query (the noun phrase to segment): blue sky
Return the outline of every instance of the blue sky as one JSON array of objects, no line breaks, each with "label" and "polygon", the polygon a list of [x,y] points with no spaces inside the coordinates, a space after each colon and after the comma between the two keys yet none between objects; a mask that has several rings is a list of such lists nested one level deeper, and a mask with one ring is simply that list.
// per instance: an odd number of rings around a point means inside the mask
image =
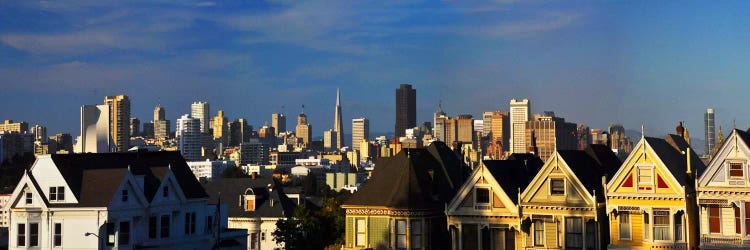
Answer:
[{"label": "blue sky", "polygon": [[392,132],[394,121],[394,92],[400,83],[410,83],[417,89],[418,121],[430,121],[440,99],[448,115],[467,113],[477,116],[484,110],[507,109],[510,98],[530,98],[533,112],[551,110],[571,121],[603,129],[611,122],[624,123],[626,128],[637,130],[644,124],[647,134],[660,135],[673,131],[677,120],[684,120],[693,137],[702,138],[703,113],[708,106],[716,109],[717,122],[727,130],[735,119],[738,128],[749,127],[750,110],[744,108],[750,75],[750,16],[746,15],[750,1],[725,1],[708,3],[677,1],[428,1],[106,1],[0,1],[0,119],[13,119],[48,125],[50,132],[78,133],[80,105],[102,103],[104,95],[124,93],[132,97],[132,114],[144,121],[151,120],[153,107],[160,101],[172,121],[188,111],[191,102],[202,99],[211,103],[212,115],[222,108],[231,120],[243,116],[257,127],[268,121],[272,112],[288,113],[290,127],[304,103],[316,137],[332,127],[336,87],[341,87],[344,119],[365,116],[371,118],[371,131]]}]

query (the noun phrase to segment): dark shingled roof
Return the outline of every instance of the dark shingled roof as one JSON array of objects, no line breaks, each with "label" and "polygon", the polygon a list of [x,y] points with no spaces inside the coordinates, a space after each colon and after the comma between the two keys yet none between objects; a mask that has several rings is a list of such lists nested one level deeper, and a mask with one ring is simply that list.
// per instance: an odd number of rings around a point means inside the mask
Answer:
[{"label": "dark shingled roof", "polygon": [[452,199],[462,182],[454,182],[455,187],[451,188],[448,184],[448,178],[455,178],[455,176],[448,176],[444,173],[457,173],[464,176],[464,165],[442,165],[436,158],[446,159],[450,157],[442,154],[453,153],[452,151],[447,151],[436,144],[434,151],[446,158],[434,157],[430,151],[423,149],[404,149],[398,154],[392,157],[379,159],[370,179],[354,194],[346,201],[343,205],[358,206],[380,206],[398,209],[410,209],[414,210],[425,209],[444,209],[445,204]]},{"label": "dark shingled roof", "polygon": [[[279,185],[270,177],[259,177],[255,179],[249,178],[221,178],[205,185],[206,190],[210,196],[209,202],[215,204],[219,201],[219,192],[221,195],[221,203],[227,204],[229,217],[243,217],[247,218],[266,217],[277,217],[279,218],[291,216],[296,208],[296,206],[283,192],[283,188]],[[246,211],[244,205],[240,203],[241,196],[244,195],[247,189],[251,189],[256,198],[255,211]],[[273,187],[269,193],[269,184]],[[271,200],[273,200],[273,206],[271,206]]]},{"label": "dark shingled roof", "polygon": [[[739,137],[749,146],[750,146],[750,134],[747,132],[742,130],[736,129],[734,129],[738,136]],[[727,138],[722,138],[725,139],[724,141],[726,141],[726,139]]]},{"label": "dark shingled roof", "polygon": [[[162,151],[160,152],[145,152],[65,154],[53,154],[51,157],[70,189],[80,202],[76,206],[107,206],[115,194],[117,188],[126,174],[129,167],[134,176],[144,176],[144,189],[145,195],[150,202],[153,198],[162,180],[170,168],[184,194],[188,199],[201,198],[207,198],[208,196],[191,171],[183,157],[177,151]],[[60,204],[56,206],[70,206],[65,204]]]},{"label": "dark shingled roof", "polygon": [[508,197],[516,204],[518,204],[518,196],[519,188],[522,190],[526,188],[543,164],[543,162],[536,155],[530,154],[512,154],[508,160],[487,160],[482,162],[490,173],[496,180]]},{"label": "dark shingled roof", "polygon": [[620,159],[617,156],[608,146],[600,144],[590,144],[584,151],[596,161],[602,169],[604,175],[607,179],[608,182],[618,170],[622,163]]},{"label": "dark shingled roof", "polygon": [[[677,135],[670,134],[664,139],[649,137],[645,137],[646,141],[666,166],[667,168],[682,186],[690,187],[694,185],[686,174],[687,166],[686,156],[681,153],[681,152],[686,150],[689,146],[683,138]],[[694,176],[699,176],[704,171],[706,167],[700,159],[695,151],[691,149],[691,166]]]},{"label": "dark shingled roof", "polygon": [[607,175],[606,169],[599,164],[598,161],[586,152],[578,150],[557,150],[558,153],[581,183],[589,194],[590,195],[597,195],[597,201],[603,201],[604,193],[602,179],[602,177]]}]

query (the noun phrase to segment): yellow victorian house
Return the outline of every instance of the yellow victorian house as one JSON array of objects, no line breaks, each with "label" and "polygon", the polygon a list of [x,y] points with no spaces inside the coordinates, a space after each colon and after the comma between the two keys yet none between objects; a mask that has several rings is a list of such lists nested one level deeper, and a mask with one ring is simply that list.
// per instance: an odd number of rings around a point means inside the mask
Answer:
[{"label": "yellow victorian house", "polygon": [[453,243],[450,249],[459,250],[488,249],[521,249],[523,245],[521,240],[518,201],[521,189],[525,188],[538,169],[543,165],[543,161],[533,154],[512,154],[505,160],[488,160],[475,169],[470,177],[459,189],[456,195],[448,205],[446,213],[451,237]]},{"label": "yellow victorian house", "polygon": [[521,195],[520,200],[523,240],[525,249],[603,249],[606,245],[606,215],[603,211],[603,197],[605,179],[613,174],[619,165],[619,161],[614,153],[603,145],[591,145],[586,151],[572,150],[557,150],[548,159]]},{"label": "yellow victorian house", "polygon": [[609,217],[611,248],[632,249],[663,249],[686,248],[689,240],[688,231],[697,232],[697,222],[689,221],[687,217],[696,218],[692,215],[696,208],[694,194],[695,178],[705,167],[698,157],[691,150],[689,145],[681,136],[669,135],[664,139],[643,136],[606,186],[607,210]]},{"label": "yellow victorian house", "polygon": [[750,134],[744,131],[734,129],[725,142],[716,153],[709,164],[704,174],[700,176],[698,188],[699,192],[698,197],[700,216],[701,247],[705,249],[750,248],[750,176],[748,166],[750,155],[750,150],[748,146],[750,141]]}]

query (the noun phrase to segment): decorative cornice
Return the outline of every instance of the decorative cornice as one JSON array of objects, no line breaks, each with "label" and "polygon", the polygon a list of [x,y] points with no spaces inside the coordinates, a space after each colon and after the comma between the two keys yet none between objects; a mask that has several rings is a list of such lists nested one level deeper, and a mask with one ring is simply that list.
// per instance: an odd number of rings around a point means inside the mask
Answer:
[{"label": "decorative cornice", "polygon": [[359,208],[346,208],[346,215],[371,215],[394,216],[423,216],[439,214],[443,214],[442,211],[430,210],[411,210],[389,209],[381,209]]}]

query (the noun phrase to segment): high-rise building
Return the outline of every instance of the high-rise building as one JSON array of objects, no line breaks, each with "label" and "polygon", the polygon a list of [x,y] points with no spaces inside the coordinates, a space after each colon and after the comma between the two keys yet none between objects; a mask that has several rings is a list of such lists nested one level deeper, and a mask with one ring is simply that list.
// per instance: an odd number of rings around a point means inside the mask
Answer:
[{"label": "high-rise building", "polygon": [[713,148],[715,148],[716,142],[715,116],[713,108],[708,108],[704,115],[705,143],[705,155],[711,156]]},{"label": "high-rise building", "polygon": [[489,111],[487,112],[483,112],[482,120],[483,124],[482,128],[483,128],[482,132],[482,136],[485,137],[490,136],[492,129],[492,117],[494,113],[495,112]]},{"label": "high-rise building", "polygon": [[155,136],[154,124],[153,121],[151,122],[143,123],[142,132],[142,136],[143,136],[147,138],[154,138]]},{"label": "high-rise building", "polygon": [[456,132],[455,141],[464,144],[470,144],[470,145],[474,143],[474,121],[472,115],[466,114],[458,115],[452,119],[455,120]]},{"label": "high-rise building", "polygon": [[67,153],[72,153],[73,151],[73,140],[71,135],[67,133],[58,133],[50,137],[50,140],[55,142],[57,151],[63,150],[69,152]]},{"label": "high-rise building", "polygon": [[226,144],[228,141],[228,136],[227,132],[228,128],[228,118],[224,116],[224,112],[223,110],[219,110],[216,116],[212,119],[213,127],[212,125],[213,131],[213,138],[216,139],[220,140],[221,142]]},{"label": "high-rise building", "polygon": [[130,126],[131,136],[139,136],[141,135],[140,126],[140,121],[138,118],[134,117],[133,116],[130,120]]},{"label": "high-rise building", "polygon": [[239,146],[243,142],[247,141],[251,138],[253,127],[243,118],[239,118],[229,124],[229,146]]},{"label": "high-rise building", "polygon": [[608,128],[609,136],[609,141],[611,149],[620,157],[627,156],[630,152],[632,150],[633,144],[630,137],[626,136],[624,127],[620,124],[611,124]]},{"label": "high-rise building", "polygon": [[187,161],[197,161],[201,160],[201,143],[200,120],[192,117],[187,113],[177,120],[176,126],[177,126],[175,135],[179,149],[183,157]]},{"label": "high-rise building", "polygon": [[208,102],[202,101],[196,101],[191,104],[191,114],[193,118],[200,120],[200,129],[201,133],[208,133],[210,128],[209,121],[210,123],[210,107]]},{"label": "high-rise building", "polygon": [[567,122],[562,118],[550,116],[538,116],[535,120],[526,122],[525,127],[525,139],[528,147],[527,152],[535,152],[544,162],[557,150],[575,150],[578,146],[578,140],[576,134],[577,128],[577,124]]},{"label": "high-rise building", "polygon": [[510,100],[510,145],[509,147],[510,153],[526,153],[528,148],[527,149],[526,134],[526,122],[529,121],[530,108],[529,99],[523,99],[522,101],[518,101],[515,99]]},{"label": "high-rise building", "polygon": [[111,113],[110,113],[108,105],[85,105],[81,107],[81,136],[78,142],[81,153],[103,153],[110,152],[115,145],[111,145],[110,130],[111,128],[110,123],[111,119],[109,117]]},{"label": "high-rise building", "polygon": [[439,106],[438,111],[434,113],[433,120],[433,137],[437,140],[444,142],[446,142],[446,125],[447,121],[449,118],[446,114],[442,109],[442,105],[440,103]]},{"label": "high-rise building", "polygon": [[267,125],[265,125],[258,129],[258,136],[261,140],[263,143],[274,146],[276,145],[276,134],[275,128]]},{"label": "high-rise building", "polygon": [[577,149],[580,150],[585,150],[592,142],[591,133],[591,129],[587,126],[584,124],[579,124],[577,127],[576,135],[578,140],[578,145]]},{"label": "high-rise building", "polygon": [[323,139],[324,149],[327,151],[334,151],[339,149],[336,146],[337,136],[337,132],[332,129],[328,129],[330,130],[325,130],[324,133]]},{"label": "high-rise building", "polygon": [[269,146],[263,143],[257,138],[251,138],[248,142],[244,142],[240,144],[240,155],[239,164],[242,165],[248,164],[261,165],[268,164],[269,160]]},{"label": "high-rise building", "polygon": [[352,120],[352,150],[359,150],[361,145],[360,146],[362,140],[369,141],[369,120],[364,117],[360,118],[356,118]]},{"label": "high-rise building", "polygon": [[333,130],[336,134],[336,136],[335,143],[336,141],[335,149],[339,149],[345,146],[344,139],[343,121],[342,118],[340,102],[340,92],[338,88],[337,89],[336,96],[336,100],[335,113]]},{"label": "high-rise building", "polygon": [[287,131],[286,126],[286,116],[283,114],[279,113],[276,113],[272,114],[272,127],[274,127],[277,135],[282,132],[286,132]]},{"label": "high-rise building", "polygon": [[507,112],[496,111],[492,113],[490,134],[492,137],[491,142],[501,142],[503,150],[509,150],[509,134],[510,136],[509,128],[510,130],[509,121],[509,116]]},{"label": "high-rise building", "polygon": [[13,122],[13,120],[5,120],[3,124],[0,124],[0,132],[5,131],[20,133],[23,133],[28,131],[29,127],[28,123],[24,122]]},{"label": "high-rise building", "polygon": [[43,126],[37,124],[30,128],[30,132],[34,135],[34,141],[36,142],[45,143],[45,145],[48,141],[47,132],[47,127]]},{"label": "high-rise building", "polygon": [[401,84],[399,88],[396,91],[396,101],[395,105],[396,109],[395,122],[395,137],[401,137],[405,135],[405,129],[416,127],[416,90],[412,88],[412,85],[408,84]]},{"label": "high-rise building", "polygon": [[297,124],[295,132],[296,137],[301,139],[303,144],[307,147],[310,143],[312,138],[312,128],[310,124],[308,124],[307,118],[305,114],[301,113],[298,117]]},{"label": "high-rise building", "polygon": [[154,133],[154,138],[159,140],[163,140],[169,138],[171,129],[170,126],[170,121],[165,119],[166,115],[165,112],[165,108],[157,105],[154,110],[154,120],[152,121]]},{"label": "high-rise building", "polygon": [[130,137],[130,101],[127,95],[118,95],[114,96],[104,96],[104,104],[109,106],[110,116],[110,129],[111,137],[115,144],[117,152],[124,152],[129,149]]},{"label": "high-rise building", "polygon": [[608,132],[604,131],[600,129],[591,129],[590,132],[591,140],[591,144],[609,145],[609,139]]}]

